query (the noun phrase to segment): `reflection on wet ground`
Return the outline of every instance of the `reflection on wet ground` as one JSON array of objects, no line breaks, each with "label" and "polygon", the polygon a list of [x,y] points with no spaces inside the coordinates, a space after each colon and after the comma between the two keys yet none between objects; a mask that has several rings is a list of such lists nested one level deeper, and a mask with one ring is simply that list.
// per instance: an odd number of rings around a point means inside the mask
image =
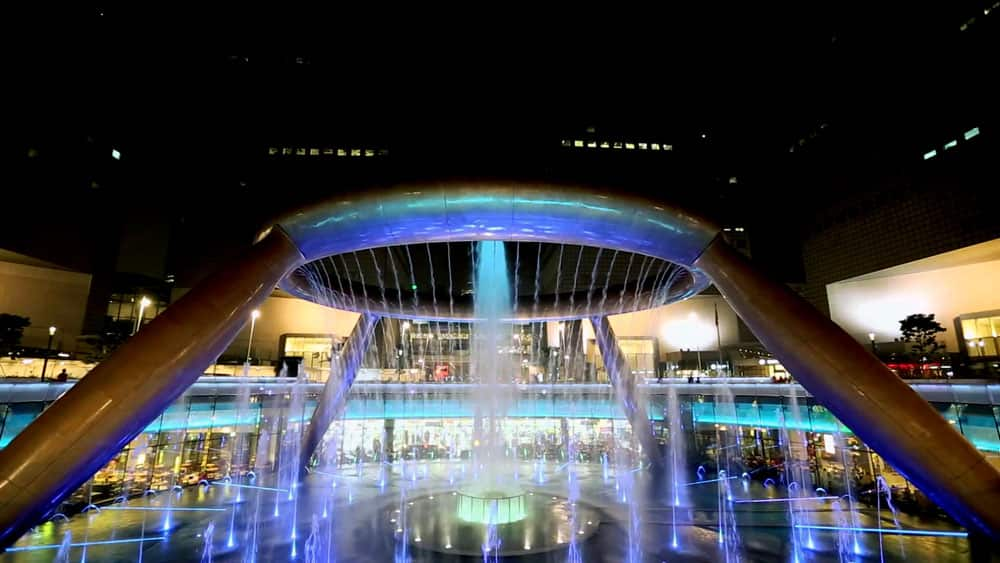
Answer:
[{"label": "reflection on wet ground", "polygon": [[[59,517],[36,528],[0,558],[3,563],[52,561],[65,555],[65,561],[293,561],[462,561],[469,556],[450,555],[445,547],[483,559],[476,549],[488,535],[486,525],[456,521],[453,491],[477,477],[468,462],[438,461],[379,467],[375,464],[313,474],[292,491],[275,487],[271,474],[237,484],[224,482],[138,498],[66,519]],[[799,552],[808,561],[867,560],[969,562],[968,541],[956,525],[942,521],[920,521],[900,514],[901,529],[956,535],[901,535],[887,510],[879,516],[866,505],[846,515],[840,499],[819,493],[790,504],[787,489],[741,479],[727,479],[728,489],[712,478],[690,483],[684,506],[671,506],[666,485],[645,470],[629,472],[631,480],[592,464],[550,464],[539,470],[534,463],[518,468],[519,487],[530,495],[526,520],[511,524],[500,535],[508,561],[667,561],[793,561]],[[719,542],[720,508],[734,520],[737,538]],[[579,490],[575,518],[568,499],[567,473],[571,468]],[[719,490],[727,490],[732,497],[721,500]]]}]

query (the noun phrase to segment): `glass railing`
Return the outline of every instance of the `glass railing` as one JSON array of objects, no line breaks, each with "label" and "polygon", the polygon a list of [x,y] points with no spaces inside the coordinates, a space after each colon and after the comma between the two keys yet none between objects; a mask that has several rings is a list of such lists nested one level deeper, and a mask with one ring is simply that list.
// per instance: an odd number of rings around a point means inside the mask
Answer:
[{"label": "glass railing", "polygon": [[[259,435],[309,419],[324,385],[285,378],[202,377],[70,500],[73,506],[104,502],[121,495],[210,481],[241,470],[255,455]],[[469,384],[405,384],[358,382],[352,387],[345,410],[333,429],[337,459],[349,464],[391,457],[398,459],[436,457],[455,447],[467,448],[472,435],[476,408]],[[664,440],[670,433],[664,430],[670,389],[677,391],[684,426],[700,449],[710,452],[716,432],[739,431],[761,451],[754,454],[768,460],[768,445],[778,441],[781,432],[804,431],[820,444],[824,435],[844,435],[866,450],[841,423],[799,385],[765,383],[763,378],[705,379],[699,384],[674,381],[641,385],[650,417]],[[630,443],[629,430],[610,384],[511,385],[512,400],[507,413],[512,444],[522,444],[527,459],[541,454],[556,459],[566,455],[560,425],[566,426],[577,442],[573,448],[587,459],[598,460],[607,446],[599,436],[611,434],[624,445]],[[1000,385],[978,382],[918,383],[912,386],[923,396],[973,444],[990,457],[1000,452]],[[37,384],[1,383],[0,388],[0,446],[6,445],[73,383]],[[303,394],[297,412],[290,412],[294,392]],[[242,391],[247,392],[248,404],[237,404]],[[236,455],[241,448],[249,448],[248,453]]]}]

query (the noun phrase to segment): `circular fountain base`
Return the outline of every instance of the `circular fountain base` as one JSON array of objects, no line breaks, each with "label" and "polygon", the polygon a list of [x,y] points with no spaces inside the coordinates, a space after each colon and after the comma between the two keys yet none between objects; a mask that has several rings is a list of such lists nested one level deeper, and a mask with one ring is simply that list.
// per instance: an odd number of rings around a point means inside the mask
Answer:
[{"label": "circular fountain base", "polygon": [[472,487],[457,491],[458,505],[458,518],[466,522],[487,525],[493,524],[500,525],[522,520],[526,517],[525,504],[526,494],[520,488],[510,487],[506,489],[500,488],[486,488]]},{"label": "circular fountain base", "polygon": [[481,556],[488,536],[488,524],[480,520],[470,509],[480,503],[488,506],[498,498],[511,499],[515,505],[510,514],[516,516],[518,503],[521,508],[520,518],[496,525],[496,532],[499,539],[499,555],[504,557],[530,554],[568,548],[572,542],[584,542],[596,531],[600,523],[600,510],[580,502],[571,503],[568,499],[539,492],[523,492],[513,497],[509,491],[493,491],[503,497],[472,496],[468,490],[424,496],[410,499],[405,508],[405,516],[399,508],[390,509],[385,516],[395,527],[396,536],[416,549],[460,555]]}]

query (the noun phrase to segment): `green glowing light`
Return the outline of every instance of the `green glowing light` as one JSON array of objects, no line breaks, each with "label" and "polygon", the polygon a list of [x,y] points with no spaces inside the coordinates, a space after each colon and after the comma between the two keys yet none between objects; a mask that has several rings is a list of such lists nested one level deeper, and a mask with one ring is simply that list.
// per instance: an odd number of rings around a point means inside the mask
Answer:
[{"label": "green glowing light", "polygon": [[410,289],[416,291],[418,287],[417,284],[413,283],[415,284],[411,284]]},{"label": "green glowing light", "polygon": [[462,521],[484,524],[505,524],[522,520],[526,517],[523,493],[514,493],[499,491],[485,491],[466,494],[468,493],[459,492],[458,516]]}]

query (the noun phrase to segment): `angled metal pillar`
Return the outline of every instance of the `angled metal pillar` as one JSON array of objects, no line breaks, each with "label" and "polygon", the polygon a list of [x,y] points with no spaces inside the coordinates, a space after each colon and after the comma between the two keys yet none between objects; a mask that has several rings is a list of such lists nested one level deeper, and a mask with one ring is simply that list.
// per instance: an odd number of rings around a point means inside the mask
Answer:
[{"label": "angled metal pillar", "polygon": [[768,279],[752,267],[745,258],[717,238],[693,264],[709,276],[733,308],[763,343],[809,392],[857,435],[971,532],[1000,539],[1000,473],[926,401],[859,343],[788,288]]},{"label": "angled metal pillar", "polygon": [[250,312],[268,296],[280,279],[303,261],[300,251],[281,229],[275,228],[258,242],[243,256],[199,285],[147,325],[48,408],[0,453],[0,548],[9,546],[93,475],[154,420],[203,373],[204,369],[226,348],[250,316]]},{"label": "angled metal pillar", "polygon": [[303,439],[299,468],[304,474],[315,451],[332,422],[340,416],[346,403],[350,389],[362,364],[366,352],[371,342],[375,327],[381,316],[368,313],[362,313],[345,345],[340,358],[340,377],[335,377],[332,368],[324,387]]},{"label": "angled metal pillar", "polygon": [[662,449],[655,437],[646,409],[640,401],[636,378],[632,373],[620,348],[607,316],[595,316],[590,319],[594,329],[595,336],[605,367],[624,412],[638,440],[654,468],[660,468],[663,464]]}]

